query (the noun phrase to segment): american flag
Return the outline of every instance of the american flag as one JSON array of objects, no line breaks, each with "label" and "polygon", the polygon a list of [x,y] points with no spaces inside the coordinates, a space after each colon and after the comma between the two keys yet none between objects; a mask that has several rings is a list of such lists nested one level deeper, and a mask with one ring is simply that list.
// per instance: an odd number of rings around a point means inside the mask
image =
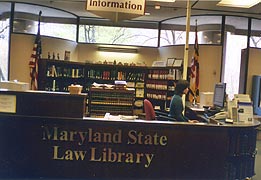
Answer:
[{"label": "american flag", "polygon": [[192,92],[190,97],[190,101],[197,102],[198,102],[199,94],[199,47],[198,43],[197,26],[197,19],[196,21],[195,36],[194,53],[193,57],[192,58],[190,69],[190,88]]},{"label": "american flag", "polygon": [[31,83],[30,81],[31,90],[37,90],[38,88],[38,62],[41,57],[42,52],[41,43],[40,26],[40,18],[42,13],[40,10],[38,20],[38,31],[35,40],[33,50],[29,64],[30,69],[30,73]]}]

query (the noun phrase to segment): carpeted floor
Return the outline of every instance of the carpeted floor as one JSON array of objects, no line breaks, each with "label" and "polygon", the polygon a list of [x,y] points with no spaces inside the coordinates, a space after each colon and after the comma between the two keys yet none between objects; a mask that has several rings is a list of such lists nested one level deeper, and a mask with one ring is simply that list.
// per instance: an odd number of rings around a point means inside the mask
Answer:
[{"label": "carpeted floor", "polygon": [[257,150],[257,152],[255,162],[255,171],[256,175],[252,177],[252,180],[261,180],[261,140],[257,140],[257,146],[256,144]]}]

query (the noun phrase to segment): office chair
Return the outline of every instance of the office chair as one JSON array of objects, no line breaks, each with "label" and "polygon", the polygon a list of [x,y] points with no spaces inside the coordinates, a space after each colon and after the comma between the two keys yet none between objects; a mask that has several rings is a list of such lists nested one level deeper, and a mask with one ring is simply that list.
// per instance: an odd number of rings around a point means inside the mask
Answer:
[{"label": "office chair", "polygon": [[151,120],[168,121],[175,121],[175,119],[170,117],[168,117],[168,114],[163,112],[157,111],[155,111],[152,104],[148,99],[144,99],[144,103],[145,119],[147,120]]},{"label": "office chair", "polygon": [[154,109],[151,103],[148,99],[144,99],[144,106],[145,116],[146,120],[156,120],[156,114]]}]

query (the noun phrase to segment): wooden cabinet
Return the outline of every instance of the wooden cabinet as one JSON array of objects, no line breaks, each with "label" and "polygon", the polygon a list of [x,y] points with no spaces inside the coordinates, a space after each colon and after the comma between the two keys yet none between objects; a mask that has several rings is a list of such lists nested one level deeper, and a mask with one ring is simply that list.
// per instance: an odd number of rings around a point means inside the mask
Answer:
[{"label": "wooden cabinet", "polygon": [[110,88],[106,89],[105,87],[91,87],[89,93],[89,112],[91,117],[102,117],[106,114],[104,113],[109,113],[112,115],[133,115],[134,95],[134,89],[115,89]]},{"label": "wooden cabinet", "polygon": [[[15,105],[15,111],[13,114],[21,116],[31,116],[54,117],[78,118],[84,118],[86,111],[86,102],[87,94],[81,93],[83,94],[71,94],[62,92],[58,92],[26,91],[0,91],[0,95],[6,99],[13,99],[13,105]],[[1,111],[2,113],[5,111]]]}]

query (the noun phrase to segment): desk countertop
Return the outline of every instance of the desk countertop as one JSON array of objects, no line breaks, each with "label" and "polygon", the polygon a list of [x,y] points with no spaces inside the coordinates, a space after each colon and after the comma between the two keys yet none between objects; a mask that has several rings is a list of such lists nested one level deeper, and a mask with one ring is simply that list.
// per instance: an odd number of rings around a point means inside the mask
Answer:
[{"label": "desk countertop", "polygon": [[230,123],[221,122],[217,120],[211,120],[207,123],[203,122],[197,123],[177,122],[173,121],[164,121],[150,120],[152,121],[137,119],[131,119],[113,118],[98,118],[88,117],[84,117],[83,120],[92,120],[112,122],[123,122],[139,123],[158,124],[163,124],[182,125],[197,126],[216,127],[221,127],[226,128],[224,127],[231,128],[241,128],[254,127],[258,127],[260,124],[260,122],[256,120],[255,120],[251,123],[244,123],[240,122]]}]

